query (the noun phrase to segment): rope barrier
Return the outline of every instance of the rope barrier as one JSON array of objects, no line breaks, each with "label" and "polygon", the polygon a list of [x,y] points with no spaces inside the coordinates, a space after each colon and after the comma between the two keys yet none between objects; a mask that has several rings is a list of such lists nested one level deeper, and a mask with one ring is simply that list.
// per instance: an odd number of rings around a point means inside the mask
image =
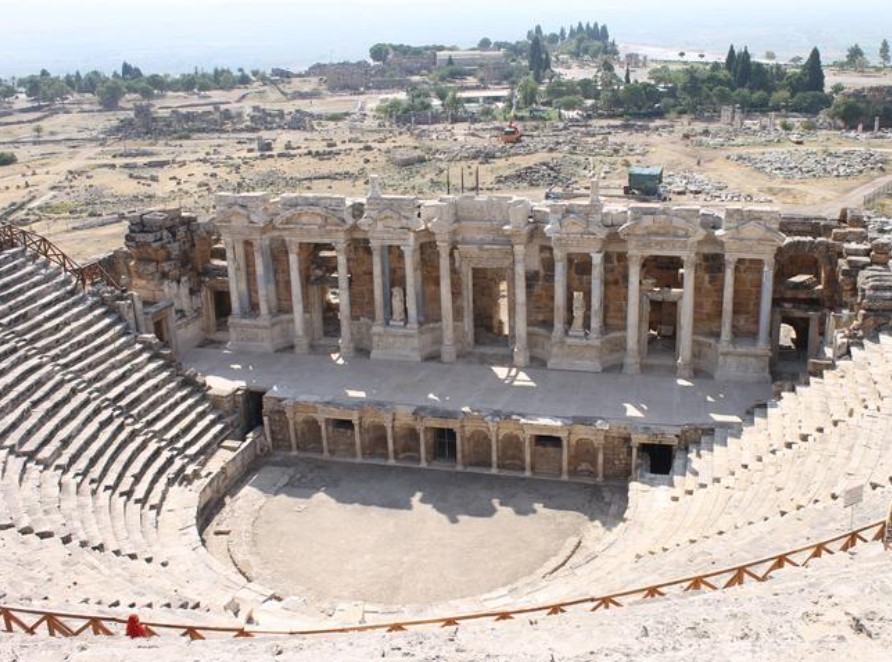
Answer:
[{"label": "rope barrier", "polygon": [[[735,566],[600,596],[591,596],[553,603],[496,611],[467,613],[458,615],[319,629],[295,630],[269,630],[240,627],[174,623],[152,621],[143,623],[147,636],[159,636],[163,633],[171,633],[194,640],[203,640],[212,635],[227,635],[234,638],[262,636],[302,636],[380,631],[399,632],[426,626],[456,627],[466,622],[490,620],[495,622],[504,621],[531,614],[555,616],[574,608],[586,606],[592,612],[623,607],[634,601],[646,601],[670,595],[675,588],[681,594],[696,591],[718,591],[739,586],[749,581],[764,582],[775,572],[787,567],[806,567],[812,560],[836,553],[849,551],[858,544],[882,540],[886,522],[879,521],[829,539]],[[75,637],[88,632],[95,636],[121,636],[127,619],[121,617],[51,611],[11,606],[0,606],[1,629],[7,632],[19,631],[35,635],[43,627],[50,636]],[[38,619],[29,625],[23,618],[36,615]],[[805,555],[804,559],[793,559]]]}]

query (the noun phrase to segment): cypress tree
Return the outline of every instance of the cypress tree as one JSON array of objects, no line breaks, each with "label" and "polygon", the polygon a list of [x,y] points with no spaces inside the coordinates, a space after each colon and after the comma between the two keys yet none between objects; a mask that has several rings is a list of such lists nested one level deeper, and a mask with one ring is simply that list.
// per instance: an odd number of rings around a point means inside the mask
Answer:
[{"label": "cypress tree", "polygon": [[751,75],[751,69],[752,67],[751,58],[747,47],[745,47],[741,53],[736,59],[736,64],[734,74],[734,78],[737,88],[743,88],[748,85]]},{"label": "cypress tree", "polygon": [[733,43],[729,48],[726,58],[725,63],[725,68],[733,77],[736,67],[737,57],[735,49]]},{"label": "cypress tree", "polygon": [[606,23],[600,27],[600,41],[607,44],[610,40],[609,32]]},{"label": "cypress tree", "polygon": [[819,51],[817,47],[814,47],[811,52],[803,67],[803,71],[805,79],[805,91],[824,92],[824,88],[825,80]]},{"label": "cypress tree", "polygon": [[630,67],[628,63],[626,65],[625,72],[624,81],[627,85],[631,83]]}]

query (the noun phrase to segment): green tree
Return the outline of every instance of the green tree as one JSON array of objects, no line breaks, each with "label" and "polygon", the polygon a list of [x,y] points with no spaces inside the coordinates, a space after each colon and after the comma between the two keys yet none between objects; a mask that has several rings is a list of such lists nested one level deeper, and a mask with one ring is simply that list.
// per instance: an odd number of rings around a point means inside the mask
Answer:
[{"label": "green tree", "polygon": [[888,40],[884,38],[881,43],[879,50],[879,58],[883,68],[887,67],[890,61],[890,48]]},{"label": "green tree", "polygon": [[536,104],[538,97],[538,92],[539,86],[536,80],[529,76],[523,79],[519,84],[516,91],[517,97],[517,105],[521,108],[528,108]]},{"label": "green tree", "polygon": [[464,109],[464,105],[463,101],[455,89],[450,89],[442,104],[446,111],[452,114],[460,114]]},{"label": "green tree", "polygon": [[547,69],[546,64],[547,50],[543,44],[541,38],[535,34],[530,43],[528,55],[528,63],[530,71],[535,81],[538,83],[542,82],[543,74]]},{"label": "green tree", "polygon": [[625,70],[624,79],[624,83],[627,85],[631,83],[631,78],[630,67],[628,63],[627,64]]},{"label": "green tree", "polygon": [[725,61],[725,68],[729,73],[733,74],[736,68],[736,64],[737,58],[736,51],[733,43],[729,48]]},{"label": "green tree", "polygon": [[374,62],[384,63],[389,55],[390,51],[388,44],[381,43],[377,43],[370,47],[369,51],[370,59]]},{"label": "green tree", "polygon": [[734,76],[735,83],[738,88],[742,88],[747,86],[751,77],[752,66],[751,57],[746,46],[743,50],[737,57],[735,65]]},{"label": "green tree", "polygon": [[96,95],[102,108],[108,110],[113,110],[117,108],[120,101],[124,96],[126,91],[122,82],[117,79],[109,79],[100,84],[96,91]]},{"label": "green tree", "polygon": [[480,50],[489,50],[492,46],[492,41],[489,37],[484,37],[480,39],[476,47]]},{"label": "green tree", "polygon": [[12,152],[0,152],[0,166],[5,166],[13,164],[17,162],[17,156]]},{"label": "green tree", "polygon": [[811,92],[824,92],[825,79],[819,51],[817,47],[814,47],[811,52],[803,67],[804,81],[804,91]]},{"label": "green tree", "polygon": [[863,49],[855,42],[847,51],[846,59],[845,61],[847,66],[853,69],[860,70],[866,65],[866,58]]}]

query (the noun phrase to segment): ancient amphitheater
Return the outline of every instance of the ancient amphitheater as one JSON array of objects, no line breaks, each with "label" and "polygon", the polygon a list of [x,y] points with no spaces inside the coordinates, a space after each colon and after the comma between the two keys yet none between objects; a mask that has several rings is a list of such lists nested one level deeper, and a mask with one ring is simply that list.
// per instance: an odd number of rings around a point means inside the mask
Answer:
[{"label": "ancient amphitheater", "polygon": [[[604,206],[595,187],[584,202],[540,205],[522,199],[461,196],[429,201],[382,195],[374,178],[368,197],[222,195],[209,223],[171,209],[131,217],[126,247],[98,264],[76,265],[40,237],[6,226],[0,234],[0,404],[2,475],[0,498],[0,652],[10,659],[137,659],[188,654],[193,659],[348,659],[415,655],[429,659],[670,659],[723,656],[810,659],[831,650],[877,660],[892,642],[888,557],[878,543],[892,493],[892,333],[884,331],[892,305],[889,241],[868,236],[858,212],[845,209],[838,219],[809,218],[766,209],[699,209],[660,205]],[[123,639],[124,623],[135,612],[157,637],[139,643]]]}]

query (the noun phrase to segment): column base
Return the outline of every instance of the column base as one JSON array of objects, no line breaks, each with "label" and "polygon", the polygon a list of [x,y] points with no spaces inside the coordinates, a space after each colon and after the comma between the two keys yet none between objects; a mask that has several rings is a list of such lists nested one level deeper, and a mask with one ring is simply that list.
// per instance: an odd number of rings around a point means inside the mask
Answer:
[{"label": "column base", "polygon": [[311,348],[309,340],[306,336],[300,336],[294,338],[294,352],[301,354],[309,353]]},{"label": "column base", "polygon": [[513,362],[515,366],[520,368],[529,366],[529,350],[525,347],[515,347],[513,350]]},{"label": "column base", "polygon": [[441,361],[445,363],[454,363],[457,359],[457,352],[454,344],[445,344],[441,346]]},{"label": "column base", "polygon": [[641,370],[640,362],[640,358],[628,358],[628,357],[624,360],[623,367],[623,374],[640,374]]},{"label": "column base", "polygon": [[677,377],[684,379],[689,379],[694,377],[694,371],[692,365],[689,363],[683,363],[679,362],[677,366]]},{"label": "column base", "polygon": [[351,356],[355,353],[354,347],[352,341],[346,342],[343,339],[339,341],[339,349],[342,356]]}]

